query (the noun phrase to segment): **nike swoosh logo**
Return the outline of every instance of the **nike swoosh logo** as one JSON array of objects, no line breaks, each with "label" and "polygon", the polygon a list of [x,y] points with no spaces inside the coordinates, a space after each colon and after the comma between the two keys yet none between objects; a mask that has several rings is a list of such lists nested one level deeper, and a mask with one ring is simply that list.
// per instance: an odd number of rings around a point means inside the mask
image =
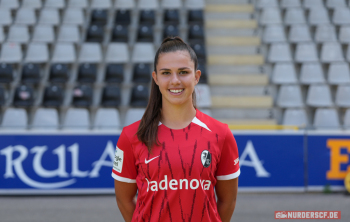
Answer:
[{"label": "nike swoosh logo", "polygon": [[159,157],[158,155],[157,157],[155,157],[149,160],[146,160],[146,157],[145,160],[145,164],[147,164],[153,160]]}]

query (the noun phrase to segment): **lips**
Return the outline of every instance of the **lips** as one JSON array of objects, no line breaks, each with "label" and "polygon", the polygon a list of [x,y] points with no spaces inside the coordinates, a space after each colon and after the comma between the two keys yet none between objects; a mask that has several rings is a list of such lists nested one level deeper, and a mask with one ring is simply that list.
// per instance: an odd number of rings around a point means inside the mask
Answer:
[{"label": "lips", "polygon": [[182,93],[184,90],[185,89],[168,89],[169,92],[174,95],[178,95]]}]

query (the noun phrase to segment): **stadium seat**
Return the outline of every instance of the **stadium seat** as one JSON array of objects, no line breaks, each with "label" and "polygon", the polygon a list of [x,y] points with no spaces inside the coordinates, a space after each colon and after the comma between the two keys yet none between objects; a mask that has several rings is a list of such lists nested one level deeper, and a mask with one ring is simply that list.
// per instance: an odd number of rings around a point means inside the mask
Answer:
[{"label": "stadium seat", "polygon": [[323,2],[323,0],[305,0],[303,1],[304,5],[303,3],[304,8],[310,9],[311,8],[317,8],[324,7]]},{"label": "stadium seat", "polygon": [[32,129],[35,129],[54,130],[58,129],[59,125],[59,119],[57,110],[52,108],[41,108],[37,109],[34,115],[32,126]]},{"label": "stadium seat", "polygon": [[347,61],[349,61],[350,63],[350,44],[348,44],[347,48],[346,57]]},{"label": "stadium seat", "polygon": [[350,43],[350,26],[342,26],[340,27],[339,36],[339,41],[342,43]]},{"label": "stadium seat", "polygon": [[344,7],[343,8],[347,7],[345,0],[326,0],[326,5],[327,7],[332,9],[336,8],[340,8]]},{"label": "stadium seat", "polygon": [[8,39],[6,39],[10,42],[25,43],[27,43],[29,40],[29,34],[28,29],[26,26],[12,25],[9,30]]},{"label": "stadium seat", "polygon": [[336,92],[335,102],[337,106],[342,107],[346,107],[350,108],[350,85],[339,85]]},{"label": "stadium seat", "polygon": [[138,63],[134,65],[133,76],[133,82],[142,83],[149,83],[151,79],[151,73],[152,73],[150,64],[140,63]]},{"label": "stadium seat", "polygon": [[49,78],[51,82],[64,83],[68,81],[69,77],[69,68],[67,64],[57,63],[53,63],[52,65],[51,63],[50,74],[50,78]]},{"label": "stadium seat", "polygon": [[202,25],[198,24],[192,24],[194,25],[189,25],[188,32],[188,39],[189,41],[194,40],[199,40],[204,41],[204,34],[205,36],[204,27]]},{"label": "stadium seat", "polygon": [[38,9],[42,7],[42,1],[40,0],[22,0],[22,8],[25,8]]},{"label": "stadium seat", "polygon": [[77,43],[80,41],[80,37],[79,30],[77,26],[69,25],[61,25],[57,40],[59,42],[66,42]]},{"label": "stadium seat", "polygon": [[278,3],[277,0],[261,0],[256,2],[256,7],[260,9],[263,8],[278,7]]},{"label": "stadium seat", "polygon": [[129,54],[128,47],[126,43],[110,43],[108,46],[106,54],[106,59],[105,59],[107,63],[127,63],[129,60]]},{"label": "stadium seat", "polygon": [[315,42],[336,42],[337,40],[335,28],[333,25],[319,25],[321,26],[317,26],[315,36]]},{"label": "stadium seat", "polygon": [[40,67],[38,64],[26,63],[28,64],[24,64],[22,68],[22,82],[26,83],[30,83],[35,84],[40,82],[41,80],[41,76]]},{"label": "stadium seat", "polygon": [[210,87],[206,84],[197,84],[195,88],[196,96],[196,103],[197,107],[202,108],[210,108],[212,104],[211,102],[211,98]]},{"label": "stadium seat", "polygon": [[3,43],[1,49],[0,62],[7,63],[17,63],[21,62],[23,56],[22,53],[20,45],[16,43],[12,43],[7,42]]},{"label": "stadium seat", "polygon": [[310,86],[308,90],[306,101],[307,105],[314,107],[330,107],[333,105],[331,93],[330,89],[328,85],[320,84],[322,85],[310,85]]},{"label": "stadium seat", "polygon": [[145,110],[146,109],[140,108],[132,108],[127,110],[125,119],[124,126],[127,126],[141,119],[144,114]]},{"label": "stadium seat", "polygon": [[153,33],[154,33],[153,29],[151,25],[141,24],[138,29],[137,37],[137,41],[140,42],[153,42],[154,40],[154,38]]},{"label": "stadium seat", "polygon": [[42,25],[37,25],[34,30],[34,31],[32,39],[33,42],[37,42],[50,43],[54,42],[55,38],[55,35],[54,30],[52,26]]},{"label": "stadium seat", "polygon": [[340,44],[336,42],[327,42],[322,44],[321,55],[321,61],[325,63],[334,62],[340,62],[344,61],[344,58],[342,49]]},{"label": "stadium seat", "polygon": [[93,91],[91,86],[89,85],[80,85],[73,88],[73,105],[75,106],[82,107],[86,107],[92,105],[92,101]]},{"label": "stadium seat", "polygon": [[85,21],[84,17],[83,10],[78,8],[67,8],[64,15],[63,20],[63,24],[80,25],[84,25],[84,21]]},{"label": "stadium seat", "polygon": [[148,103],[149,95],[149,89],[147,86],[143,85],[135,85],[132,89],[131,97],[130,106],[137,107],[146,107]]},{"label": "stadium seat", "polygon": [[327,9],[320,7],[319,8],[315,7],[316,8],[311,8],[309,14],[308,20],[310,25],[316,25],[329,24],[330,22],[328,13]]},{"label": "stadium seat", "polygon": [[300,0],[281,0],[281,8],[290,8],[299,7],[299,8],[301,7],[301,3]]},{"label": "stadium seat", "polygon": [[12,22],[11,11],[8,9],[0,8],[0,25],[5,26],[7,26],[11,24]]},{"label": "stadium seat", "polygon": [[139,22],[140,24],[153,25],[155,24],[156,17],[155,16],[155,11],[153,10],[141,10],[140,13],[139,18]]},{"label": "stadium seat", "polygon": [[16,87],[15,92],[13,104],[16,106],[21,106],[26,107],[33,106],[34,102],[34,91],[32,87],[28,85],[22,84],[20,84],[20,85]]},{"label": "stadium seat", "polygon": [[273,70],[272,77],[272,82],[275,84],[294,84],[298,82],[294,64],[292,63],[276,63]]},{"label": "stadium seat", "polygon": [[54,51],[53,53],[52,62],[59,63],[74,63],[76,59],[76,55],[74,45],[70,43],[57,43],[56,42]]},{"label": "stadium seat", "polygon": [[65,0],[46,0],[45,5],[46,8],[54,8],[61,9],[65,7]]},{"label": "stadium seat", "polygon": [[0,66],[0,83],[9,83],[13,81],[14,77],[14,73],[12,65],[4,63],[1,63]]},{"label": "stadium seat", "polygon": [[290,47],[288,43],[275,43],[270,45],[270,49],[268,55],[268,61],[271,62],[291,62],[292,60],[291,52]]},{"label": "stadium seat", "polygon": [[283,25],[267,25],[265,27],[262,39],[263,39],[263,42],[268,43],[282,42],[286,42],[287,41],[286,36]]},{"label": "stadium seat", "polygon": [[116,0],[115,3],[115,8],[120,9],[133,9],[135,6],[135,1],[133,0]]},{"label": "stadium seat", "polygon": [[49,107],[57,107],[62,105],[64,97],[64,90],[58,85],[50,85],[45,88],[43,100],[43,105]]},{"label": "stadium seat", "polygon": [[165,25],[164,29],[163,30],[163,39],[167,38],[165,37],[175,36],[179,36],[179,30],[177,26],[175,25],[171,24],[169,25]]},{"label": "stadium seat", "polygon": [[205,0],[185,0],[185,8],[188,9],[204,9],[205,7]]},{"label": "stadium seat", "polygon": [[308,126],[308,120],[306,112],[304,109],[286,109],[284,112],[282,124],[285,125],[292,125],[301,127],[305,127]]},{"label": "stadium seat", "polygon": [[100,44],[96,43],[83,43],[81,46],[81,48],[79,57],[79,61],[81,62],[94,63],[98,63],[102,61],[102,53]]},{"label": "stadium seat", "polygon": [[281,15],[279,8],[271,7],[272,8],[268,7],[270,8],[263,8],[262,11],[261,16],[259,20],[259,22],[263,25],[278,24],[282,24],[282,20]]},{"label": "stadium seat", "polygon": [[122,83],[124,79],[124,68],[123,64],[109,64],[106,66],[105,81],[106,82],[111,83],[109,82],[116,83]]},{"label": "stadium seat", "polygon": [[350,23],[350,9],[347,7],[343,7],[345,8],[336,8],[333,13],[333,18],[332,20],[335,25],[349,25]]},{"label": "stadium seat", "polygon": [[289,41],[293,43],[306,42],[311,42],[312,40],[310,32],[309,27],[308,25],[301,24],[299,25],[293,25],[290,27],[289,36]]},{"label": "stadium seat", "polygon": [[153,43],[135,43],[133,49],[132,58],[132,62],[135,63],[153,63],[154,55],[155,57],[155,52],[154,48]]},{"label": "stadium seat", "polygon": [[339,129],[340,127],[339,118],[337,110],[330,108],[318,108],[317,110],[316,108],[314,119],[314,127],[318,129]]},{"label": "stadium seat", "polygon": [[121,10],[117,10],[115,18],[115,24],[117,24],[130,25],[131,21],[131,12],[130,10],[122,9]]},{"label": "stadium seat", "polygon": [[94,24],[90,25],[87,31],[86,41],[89,42],[96,42],[100,43],[103,42],[104,34],[104,26],[103,26],[99,24]]},{"label": "stadium seat", "polygon": [[197,10],[188,10],[188,15],[187,22],[190,24],[194,24],[192,23],[198,24],[202,24],[204,23],[204,19],[203,10],[199,9],[195,9]]},{"label": "stadium seat", "polygon": [[108,9],[112,7],[112,5],[111,0],[92,0],[91,4],[91,8],[96,9],[96,8],[101,9]]},{"label": "stadium seat", "polygon": [[4,87],[0,86],[0,107],[5,105],[6,101],[6,94],[5,96],[6,93]]},{"label": "stadium seat", "polygon": [[145,10],[150,10],[154,9],[152,10],[159,8],[158,0],[138,0],[138,8],[142,10],[147,9]]},{"label": "stadium seat", "polygon": [[112,31],[112,36],[111,41],[114,42],[123,42],[127,43],[129,39],[129,33],[128,26],[125,24],[119,24],[115,25]]},{"label": "stadium seat", "polygon": [[300,75],[300,82],[303,84],[309,84],[324,83],[326,82],[324,76],[323,70],[320,63],[304,63],[301,68]]},{"label": "stadium seat", "polygon": [[206,58],[206,51],[205,44],[201,42],[194,42],[190,44],[191,48],[193,49],[196,54],[198,59],[202,59],[205,60]]},{"label": "stadium seat", "polygon": [[93,24],[103,26],[107,24],[108,18],[108,13],[107,9],[94,9],[91,14],[91,24]]},{"label": "stadium seat", "polygon": [[19,6],[19,1],[17,0],[2,0],[0,3],[0,8],[13,9],[17,9]]},{"label": "stadium seat", "polygon": [[285,15],[284,19],[284,23],[288,25],[299,24],[306,24],[306,20],[305,17],[304,10],[300,8],[288,8]]},{"label": "stadium seat", "polygon": [[[32,8],[21,8],[17,11],[16,15],[15,24],[26,25],[34,25],[36,23],[36,19],[35,12]],[[4,12],[0,12],[1,15]]]},{"label": "stadium seat", "polygon": [[201,70],[201,75],[200,79],[198,83],[205,84],[207,84],[208,80],[208,76],[207,78],[208,75],[206,69],[207,71],[206,67],[206,63],[205,60],[198,60],[198,68],[196,69]]},{"label": "stadium seat", "polygon": [[166,10],[169,9],[180,9],[182,7],[182,3],[181,0],[161,0],[161,7]]},{"label": "stadium seat", "polygon": [[33,42],[29,44],[28,47],[25,59],[26,62],[37,63],[44,63],[48,61],[49,59],[49,53],[47,45],[44,43],[35,43]]},{"label": "stadium seat", "polygon": [[317,46],[313,43],[298,43],[296,48],[295,59],[296,62],[304,63],[305,62],[314,62],[318,61],[318,55],[316,47]]},{"label": "stadium seat", "polygon": [[178,25],[180,21],[179,12],[179,10],[175,9],[166,9],[164,12],[163,20],[164,24],[167,24]]},{"label": "stadium seat", "polygon": [[284,108],[303,107],[304,105],[303,101],[303,97],[299,85],[281,85],[278,95],[277,100],[277,105],[280,107]]},{"label": "stadium seat", "polygon": [[2,122],[1,127],[4,129],[20,129],[18,130],[26,129],[27,127],[28,121],[28,117],[26,112],[25,109],[21,108],[7,108],[4,113]]},{"label": "stadium seat", "polygon": [[94,64],[86,63],[84,63],[79,65],[78,77],[77,81],[80,82],[93,83],[96,81],[97,75],[97,66]]},{"label": "stadium seat", "polygon": [[90,125],[90,121],[89,112],[87,109],[81,108],[69,108],[66,113],[63,123],[63,128],[61,129],[80,129],[78,130],[85,129],[85,130],[89,129]]},{"label": "stadium seat", "polygon": [[113,85],[107,85],[103,90],[101,102],[101,105],[107,107],[115,107],[120,106],[121,102],[121,91],[119,86]]},{"label": "stadium seat", "polygon": [[350,129],[350,109],[348,109],[345,111],[344,120],[344,128],[346,129]]},{"label": "stadium seat", "polygon": [[4,41],[6,38],[3,27],[1,25],[0,28],[0,43],[4,42]]},{"label": "stadium seat", "polygon": [[120,117],[119,112],[117,109],[113,108],[99,108],[96,113],[93,126],[94,129],[105,130],[111,130],[122,129],[122,127],[120,121]]},{"label": "stadium seat", "polygon": [[[342,63],[331,63],[329,67],[328,76],[328,82],[331,84],[349,84],[350,82],[350,75],[349,64],[345,62],[340,62]],[[350,98],[350,93],[349,96]]]},{"label": "stadium seat", "polygon": [[88,0],[69,0],[68,7],[69,8],[79,8],[84,9],[88,7]]},{"label": "stadium seat", "polygon": [[40,10],[39,24],[57,25],[59,25],[60,21],[60,18],[59,13],[57,9],[49,8],[44,8]]}]

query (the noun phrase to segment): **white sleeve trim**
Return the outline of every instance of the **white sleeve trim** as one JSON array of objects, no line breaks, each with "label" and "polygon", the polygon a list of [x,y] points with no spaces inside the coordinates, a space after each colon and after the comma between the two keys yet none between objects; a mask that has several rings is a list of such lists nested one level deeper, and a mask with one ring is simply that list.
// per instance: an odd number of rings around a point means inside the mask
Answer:
[{"label": "white sleeve trim", "polygon": [[116,180],[123,182],[130,183],[136,183],[136,179],[132,179],[121,177],[117,175],[112,172],[112,177]]},{"label": "white sleeve trim", "polygon": [[220,176],[217,176],[217,180],[228,180],[237,178],[240,174],[240,169],[238,169],[238,171],[232,174]]}]

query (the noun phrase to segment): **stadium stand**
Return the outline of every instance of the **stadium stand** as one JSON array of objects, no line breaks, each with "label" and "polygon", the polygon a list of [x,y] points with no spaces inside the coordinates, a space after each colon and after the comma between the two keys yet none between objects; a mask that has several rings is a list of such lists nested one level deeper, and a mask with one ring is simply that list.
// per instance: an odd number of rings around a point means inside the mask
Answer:
[{"label": "stadium stand", "polygon": [[[198,107],[215,118],[229,124],[242,125],[295,125],[308,128],[344,128],[349,127],[350,53],[350,17],[349,0],[236,0],[232,1],[198,0],[0,0],[0,99],[2,126],[10,126],[5,113],[17,109],[24,111],[27,119],[20,124],[22,128],[39,128],[52,125],[54,129],[74,128],[74,124],[68,123],[70,110],[84,107],[80,111],[85,119],[80,128],[98,130],[102,129],[121,128],[141,117],[147,103],[155,50],[166,36],[181,36],[196,52],[202,73],[200,84],[196,87]],[[323,115],[332,115],[338,124],[322,122]],[[114,121],[106,122],[105,116],[109,116]],[[50,120],[41,117],[40,111]]]}]

